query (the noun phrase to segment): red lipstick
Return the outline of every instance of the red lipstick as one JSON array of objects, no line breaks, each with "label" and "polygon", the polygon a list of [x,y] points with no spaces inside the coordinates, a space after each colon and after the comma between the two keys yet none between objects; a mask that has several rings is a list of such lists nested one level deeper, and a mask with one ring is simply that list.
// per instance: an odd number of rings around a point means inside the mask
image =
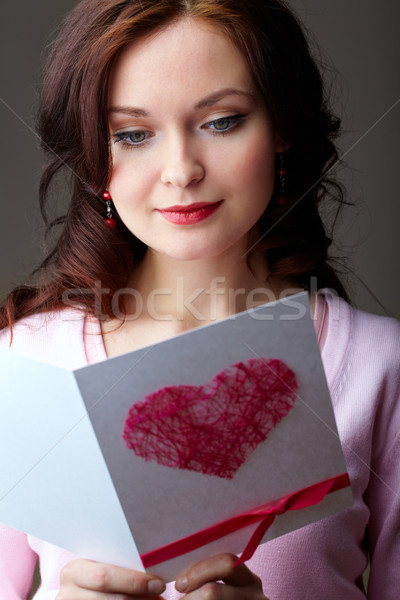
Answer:
[{"label": "red lipstick", "polygon": [[213,203],[195,203],[186,206],[182,205],[177,205],[169,207],[165,209],[158,209],[158,212],[167,220],[172,223],[182,225],[188,225],[195,224],[202,221],[212,215],[219,207],[222,204],[223,200]]}]

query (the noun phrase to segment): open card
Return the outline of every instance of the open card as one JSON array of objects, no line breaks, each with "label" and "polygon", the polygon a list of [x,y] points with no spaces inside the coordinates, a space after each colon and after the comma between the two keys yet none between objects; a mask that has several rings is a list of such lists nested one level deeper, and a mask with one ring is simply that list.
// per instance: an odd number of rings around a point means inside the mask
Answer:
[{"label": "open card", "polygon": [[[211,528],[214,534],[220,524],[261,507],[277,505],[282,498],[343,474],[346,470],[306,293],[245,312],[223,321],[191,331],[154,345],[73,371],[65,370],[30,359],[8,350],[0,350],[1,411],[0,434],[0,522],[50,542],[84,557],[143,570],[141,557],[167,545],[166,553],[147,570],[171,580],[193,562],[223,551],[242,552],[259,523],[233,527],[230,534],[205,538],[199,547],[184,546],[175,557],[169,552],[170,544]],[[351,489],[346,484],[313,505],[279,514],[263,537],[264,542],[339,511],[352,503]]]}]

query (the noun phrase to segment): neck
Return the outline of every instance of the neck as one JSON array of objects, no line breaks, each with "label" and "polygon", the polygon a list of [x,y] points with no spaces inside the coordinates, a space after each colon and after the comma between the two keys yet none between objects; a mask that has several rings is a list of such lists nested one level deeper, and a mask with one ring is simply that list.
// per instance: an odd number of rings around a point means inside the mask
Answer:
[{"label": "neck", "polygon": [[[141,264],[132,277],[131,284],[143,303],[143,311],[144,315],[158,321],[175,321],[178,332],[219,320],[253,307],[279,298],[290,283],[273,281],[268,270],[265,259],[261,254],[252,256],[250,260],[241,254],[233,255],[231,251],[224,256],[194,261],[182,261],[148,250]],[[289,293],[294,293],[292,285]],[[137,306],[131,308],[137,311]]]}]

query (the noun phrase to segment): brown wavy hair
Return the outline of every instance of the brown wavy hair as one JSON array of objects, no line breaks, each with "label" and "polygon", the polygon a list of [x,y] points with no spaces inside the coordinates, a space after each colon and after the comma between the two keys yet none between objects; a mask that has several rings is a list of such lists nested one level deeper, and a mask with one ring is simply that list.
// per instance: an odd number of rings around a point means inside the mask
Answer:
[{"label": "brown wavy hair", "polygon": [[[112,316],[112,295],[126,286],[132,270],[144,256],[146,248],[120,221],[114,231],[104,227],[105,207],[100,193],[106,188],[111,166],[108,126],[108,88],[111,72],[118,56],[127,45],[184,16],[202,19],[213,24],[228,36],[241,52],[270,112],[276,130],[289,148],[285,153],[287,204],[278,203],[278,178],[272,199],[260,221],[264,247],[270,271],[277,276],[294,280],[307,290],[311,277],[317,278],[318,287],[330,287],[346,298],[346,292],[327,255],[331,240],[318,213],[322,199],[335,199],[338,205],[343,203],[342,189],[328,173],[339,158],[334,142],[341,122],[332,115],[327,105],[321,75],[311,54],[306,37],[296,18],[283,2],[276,0],[97,0],[83,0],[65,20],[53,45],[45,68],[38,118],[38,130],[48,161],[42,173],[39,190],[40,207],[49,232],[57,225],[63,225],[62,232],[54,248],[35,272],[29,284],[18,287],[9,294],[0,313],[0,328],[13,324],[16,319],[41,311],[62,308],[64,294],[90,311]],[[64,169],[72,179],[71,194],[68,214],[50,222],[46,217],[51,184]],[[99,293],[99,281],[109,294]]]}]

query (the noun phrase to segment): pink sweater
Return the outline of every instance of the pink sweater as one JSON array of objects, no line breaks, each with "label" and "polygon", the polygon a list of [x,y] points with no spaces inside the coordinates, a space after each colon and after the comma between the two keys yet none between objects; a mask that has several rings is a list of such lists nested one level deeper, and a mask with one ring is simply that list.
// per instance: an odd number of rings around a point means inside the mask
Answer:
[{"label": "pink sweater", "polygon": [[[398,600],[400,580],[400,324],[394,320],[367,314],[353,309],[342,300],[337,307],[327,295],[328,311],[322,357],[332,397],[336,418],[355,498],[354,505],[345,511],[260,546],[248,566],[263,579],[264,593],[272,600],[357,600],[367,597],[371,600]],[[15,328],[12,350],[59,366],[77,368],[106,356],[99,337],[84,335],[85,319],[78,311],[66,310],[44,319],[42,314],[20,321]],[[58,591],[60,569],[74,557],[64,550],[0,525],[0,598],[6,600],[27,599],[37,555],[40,559],[42,584],[34,600],[54,600]],[[368,562],[368,553],[371,561],[368,595],[363,589],[362,574]],[[170,583],[164,596],[170,600],[180,597]],[[0,334],[0,345],[7,348],[10,334],[3,330]],[[89,326],[99,332],[99,323],[90,320]]]}]

